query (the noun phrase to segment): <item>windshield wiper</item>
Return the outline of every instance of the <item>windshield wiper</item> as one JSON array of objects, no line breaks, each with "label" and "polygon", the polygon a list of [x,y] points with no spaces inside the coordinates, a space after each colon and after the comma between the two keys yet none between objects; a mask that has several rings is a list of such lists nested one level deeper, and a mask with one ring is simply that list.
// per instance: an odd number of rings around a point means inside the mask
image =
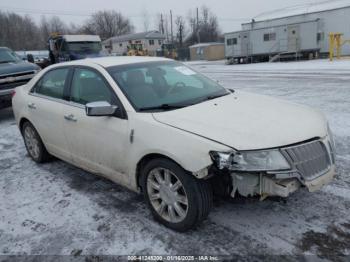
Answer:
[{"label": "windshield wiper", "polygon": [[144,107],[139,109],[139,111],[143,111],[160,110],[167,110],[178,109],[186,107],[190,105],[191,104],[163,104],[158,106]]},{"label": "windshield wiper", "polygon": [[207,96],[204,100],[204,101],[208,100],[212,100],[218,98],[228,95],[230,93],[226,93],[222,94],[214,95]]},{"label": "windshield wiper", "polygon": [[0,61],[0,63],[8,63],[15,62],[15,60],[10,60],[6,61]]}]

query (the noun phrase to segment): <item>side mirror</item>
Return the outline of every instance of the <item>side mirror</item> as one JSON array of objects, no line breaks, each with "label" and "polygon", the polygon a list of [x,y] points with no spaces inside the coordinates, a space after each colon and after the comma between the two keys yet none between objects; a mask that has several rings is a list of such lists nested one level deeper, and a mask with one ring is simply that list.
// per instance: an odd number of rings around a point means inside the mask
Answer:
[{"label": "side mirror", "polygon": [[111,116],[115,113],[118,108],[117,106],[113,106],[108,103],[109,102],[103,101],[99,101],[97,102],[93,102],[86,104],[85,108],[86,110],[86,115],[89,116]]}]

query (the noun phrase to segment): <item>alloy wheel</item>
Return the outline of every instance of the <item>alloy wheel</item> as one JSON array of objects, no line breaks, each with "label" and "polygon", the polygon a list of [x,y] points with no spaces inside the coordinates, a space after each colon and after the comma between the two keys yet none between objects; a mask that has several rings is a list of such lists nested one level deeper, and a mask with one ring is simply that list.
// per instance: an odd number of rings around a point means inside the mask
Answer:
[{"label": "alloy wheel", "polygon": [[151,170],[148,176],[147,181],[147,191],[150,202],[158,214],[164,219],[169,222],[174,223],[178,223],[182,221],[186,218],[188,210],[188,200],[187,195],[183,186],[181,182],[177,176],[171,171],[167,169],[163,168],[156,168]]},{"label": "alloy wheel", "polygon": [[27,147],[28,151],[32,157],[36,159],[39,158],[40,154],[40,151],[39,142],[36,135],[35,131],[29,126],[27,126],[24,131],[24,140]]}]

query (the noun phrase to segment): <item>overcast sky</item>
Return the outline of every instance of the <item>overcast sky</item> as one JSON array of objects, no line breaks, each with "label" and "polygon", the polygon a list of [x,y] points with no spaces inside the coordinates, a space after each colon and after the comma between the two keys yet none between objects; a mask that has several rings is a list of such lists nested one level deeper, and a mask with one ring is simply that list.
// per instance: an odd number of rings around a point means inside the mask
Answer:
[{"label": "overcast sky", "polygon": [[149,21],[150,29],[155,29],[155,18],[157,13],[168,14],[170,9],[172,9],[174,16],[181,15],[187,17],[189,9],[193,9],[205,5],[209,7],[218,17],[220,26],[223,32],[233,31],[240,29],[240,24],[249,20],[261,13],[273,10],[302,4],[323,2],[326,0],[295,0],[291,1],[283,0],[174,0],[170,1],[166,0],[0,0],[0,11],[13,11],[20,14],[29,13],[36,21],[40,21],[41,16],[45,13],[47,17],[53,14],[58,14],[63,20],[69,24],[71,22],[80,23],[87,19],[89,14],[98,10],[116,10],[121,12],[126,16],[130,18],[136,28],[136,31],[143,31],[144,27],[143,24],[145,12],[149,15]]}]

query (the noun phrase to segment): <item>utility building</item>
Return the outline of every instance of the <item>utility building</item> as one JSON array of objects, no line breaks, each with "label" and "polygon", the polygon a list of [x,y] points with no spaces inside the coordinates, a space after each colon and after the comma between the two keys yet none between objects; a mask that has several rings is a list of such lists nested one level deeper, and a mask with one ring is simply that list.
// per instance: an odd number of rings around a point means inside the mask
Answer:
[{"label": "utility building", "polygon": [[193,60],[206,60],[210,61],[224,59],[224,43],[211,42],[209,43],[202,43],[190,46],[189,48],[190,50],[190,59]]},{"label": "utility building", "polygon": [[119,55],[126,55],[128,51],[128,47],[134,44],[140,45],[143,49],[147,51],[149,56],[155,56],[157,51],[157,50],[161,49],[166,37],[158,31],[149,31],[147,32],[137,33],[124,35],[113,37],[103,41],[103,46],[105,50],[112,54]]},{"label": "utility building", "polygon": [[[242,30],[225,34],[225,57],[231,61],[242,62],[247,62],[272,61],[281,59],[296,58],[309,58],[321,55],[326,55],[329,51],[329,45],[328,34],[332,32],[342,33],[344,38],[350,39],[350,0],[337,0],[293,7],[274,11],[257,16],[251,22],[242,24]],[[342,55],[350,55],[350,45],[344,45],[342,51]]]}]

